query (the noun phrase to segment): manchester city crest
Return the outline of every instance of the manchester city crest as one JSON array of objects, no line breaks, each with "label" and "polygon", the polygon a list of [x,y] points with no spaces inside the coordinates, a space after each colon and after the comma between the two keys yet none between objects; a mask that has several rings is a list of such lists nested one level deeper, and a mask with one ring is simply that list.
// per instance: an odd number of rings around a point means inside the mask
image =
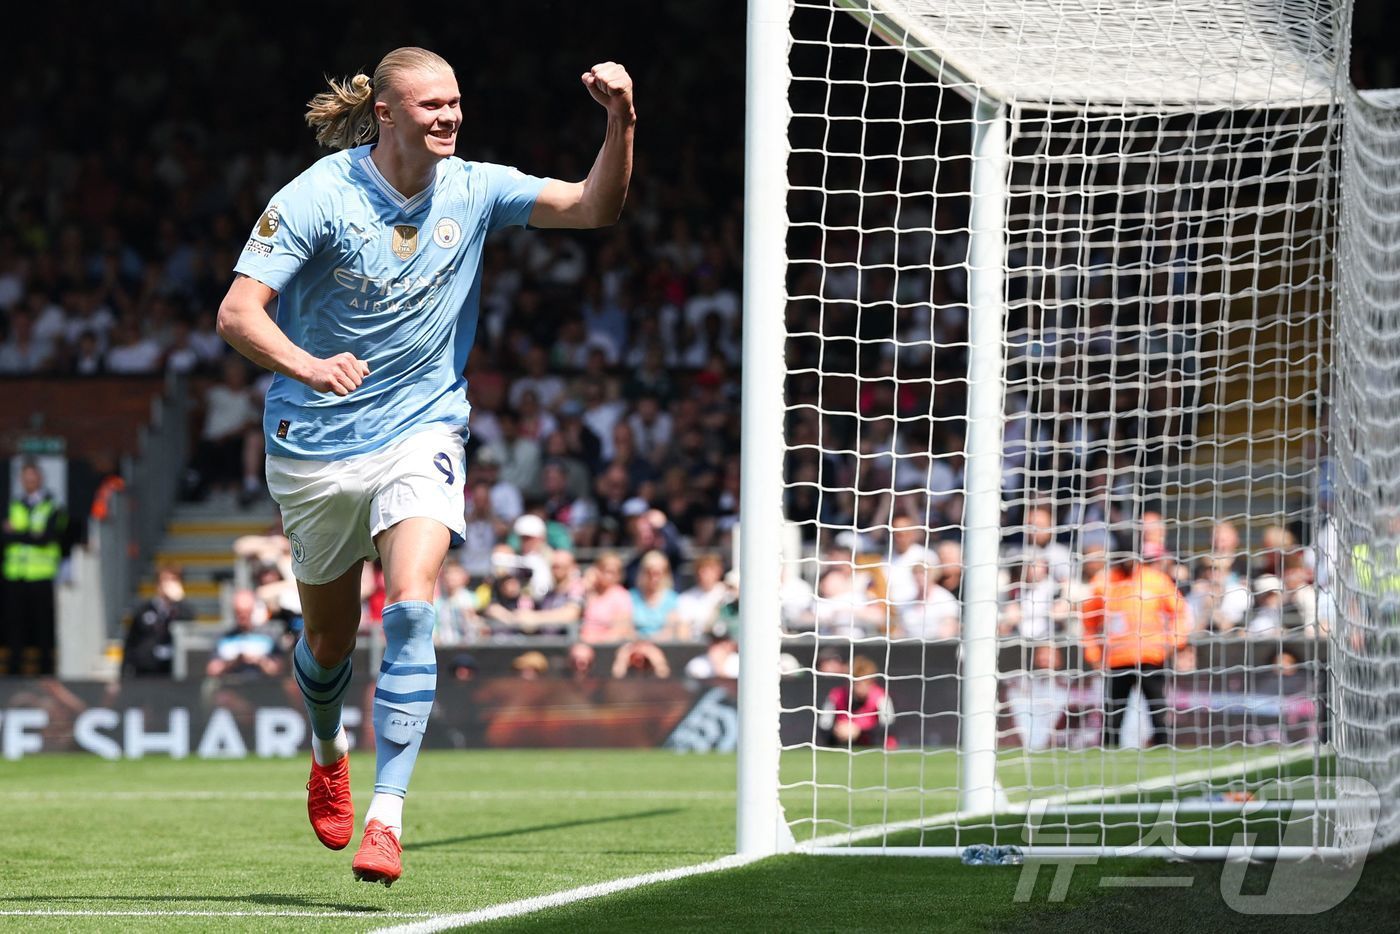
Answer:
[{"label": "manchester city crest", "polygon": [[456,221],[450,218],[442,218],[437,223],[433,232],[434,243],[443,248],[449,249],[455,246],[459,241],[461,234],[460,226]]}]

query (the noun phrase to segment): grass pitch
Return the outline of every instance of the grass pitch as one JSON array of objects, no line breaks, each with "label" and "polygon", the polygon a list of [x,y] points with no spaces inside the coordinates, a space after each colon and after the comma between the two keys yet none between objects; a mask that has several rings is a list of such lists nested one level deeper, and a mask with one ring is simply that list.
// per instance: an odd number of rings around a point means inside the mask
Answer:
[{"label": "grass pitch", "polygon": [[[306,762],[277,760],[105,762],[82,756],[39,757],[0,764],[0,798],[6,814],[0,851],[0,929],[31,931],[368,931],[653,871],[702,863],[733,851],[734,758],[651,751],[552,751],[424,753],[406,810],[406,875],[390,890],[353,881],[348,865],[354,848],[332,853],[315,842],[303,809]],[[1077,867],[1063,901],[1050,901],[1047,869],[1028,902],[1014,899],[1020,872],[1008,867],[965,867],[953,860],[872,857],[828,858],[785,856],[729,871],[679,880],[482,925],[487,931],[1014,931],[1334,930],[1343,925],[1373,931],[1395,916],[1400,857],[1388,854],[1369,863],[1356,892],[1337,909],[1305,919],[1237,915],[1220,898],[1219,867],[1124,859]],[[867,788],[943,784],[945,763],[934,757],[822,762],[822,780],[852,777]],[[1002,782],[1014,789],[1025,775],[1048,775],[1051,785],[1091,784],[1124,767],[1096,755],[1081,776],[1065,757],[1003,760]],[[874,790],[845,797],[820,814],[822,833],[877,810]],[[936,792],[897,794],[890,818],[933,813],[948,804]],[[1176,876],[1172,888],[1103,888],[1101,879],[1112,876]],[[358,754],[352,768],[358,805],[368,803],[373,770],[372,758]],[[786,805],[812,807],[812,787],[789,789]],[[1158,762],[1169,775],[1187,772],[1192,764],[1179,755]]]}]

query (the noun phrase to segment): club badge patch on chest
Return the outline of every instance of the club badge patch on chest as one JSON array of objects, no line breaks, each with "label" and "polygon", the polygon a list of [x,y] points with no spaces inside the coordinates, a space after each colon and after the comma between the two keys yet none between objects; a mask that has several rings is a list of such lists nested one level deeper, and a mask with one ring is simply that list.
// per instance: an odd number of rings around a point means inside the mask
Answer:
[{"label": "club badge patch on chest", "polygon": [[433,240],[438,246],[449,249],[456,245],[461,235],[460,227],[456,221],[450,218],[441,218],[434,229]]},{"label": "club badge patch on chest", "polygon": [[393,228],[392,247],[393,253],[403,260],[411,258],[418,248],[418,228],[410,225],[397,225]]}]

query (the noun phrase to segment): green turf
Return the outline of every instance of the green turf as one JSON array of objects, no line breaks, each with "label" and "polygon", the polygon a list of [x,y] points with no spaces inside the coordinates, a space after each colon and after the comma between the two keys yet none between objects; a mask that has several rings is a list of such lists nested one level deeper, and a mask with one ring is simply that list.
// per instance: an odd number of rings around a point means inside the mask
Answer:
[{"label": "green turf", "polygon": [[[617,934],[753,931],[798,934],[822,932],[1013,932],[1017,934],[1153,934],[1235,932],[1317,932],[1396,930],[1396,884],[1400,882],[1400,852],[1390,852],[1368,863],[1355,892],[1335,909],[1314,915],[1245,915],[1232,910],[1220,895],[1220,863],[1181,864],[1150,860],[1106,860],[1093,866],[1076,866],[1063,901],[1049,901],[1054,869],[1044,866],[1028,902],[1015,900],[1020,871],[1010,867],[966,867],[953,860],[912,858],[780,857],[728,872],[665,883],[472,928],[487,934],[604,931]],[[1190,878],[1186,888],[1103,888],[1103,878],[1124,877]],[[1244,891],[1263,890],[1269,866],[1251,868]]]},{"label": "green turf", "polygon": [[[242,920],[182,918],[140,924],[141,930],[365,930],[387,922],[382,913],[459,911],[653,870],[701,862],[733,851],[734,758],[623,751],[424,753],[405,814],[406,877],[391,890],[353,881],[348,867],[353,850],[328,852],[315,841],[305,816],[305,763],[298,761],[175,762],[163,759],[108,763],[88,757],[49,756],[0,764],[0,798],[7,812],[0,860],[0,910],[183,911],[364,912],[367,920],[256,917]],[[24,930],[113,930],[113,918],[0,918],[0,923]],[[357,803],[367,804],[373,774],[372,759],[357,756],[352,769]]]},{"label": "green turf", "polygon": [[[406,877],[391,890],[352,881],[349,850],[333,853],[317,845],[305,820],[303,761],[101,761],[91,757],[55,756],[0,763],[0,797],[7,817],[0,854],[0,911],[90,912],[189,911],[260,913],[243,917],[0,916],[0,929],[32,931],[187,930],[229,931],[367,930],[422,914],[456,913],[591,883],[707,861],[733,850],[734,758],[661,751],[553,751],[424,753],[406,812]],[[1025,904],[1012,900],[1019,872],[930,859],[782,857],[713,876],[700,876],[495,924],[496,930],[1049,930],[1070,915],[1076,930],[1090,930],[1111,906],[1164,897],[1161,890],[1104,891],[1096,883],[1103,874],[1174,871],[1181,867],[1157,861],[1123,861],[1078,869],[1065,902],[1048,904],[1043,893]],[[871,789],[848,796],[831,820],[935,813],[951,802],[943,792],[884,794],[875,785],[952,784],[957,760],[941,755],[860,758],[848,766],[823,754],[821,781],[853,779]],[[1071,778],[1099,788],[1204,767],[1203,754],[1148,755],[1091,752],[1002,757],[1002,784],[1028,775],[1063,789]],[[1173,914],[1151,914],[1203,931],[1236,925],[1239,918],[1219,901],[1210,865],[1189,897],[1172,891]],[[1372,863],[1361,892],[1342,907],[1374,905],[1373,877],[1392,888],[1399,874],[1394,857]],[[357,802],[367,803],[373,763],[358,756],[353,767]],[[788,792],[809,799],[810,785]],[[783,772],[797,768],[788,755]]]}]

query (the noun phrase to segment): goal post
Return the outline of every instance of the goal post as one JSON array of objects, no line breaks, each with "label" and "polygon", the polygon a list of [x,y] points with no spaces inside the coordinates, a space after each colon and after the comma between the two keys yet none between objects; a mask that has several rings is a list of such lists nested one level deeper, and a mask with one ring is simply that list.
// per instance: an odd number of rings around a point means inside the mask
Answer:
[{"label": "goal post", "polygon": [[[784,327],[786,252],[786,201],[788,0],[751,0],[747,28],[747,86],[745,188],[744,308],[742,336],[740,542],[741,607],[747,620],[779,620],[781,611],[778,583],[783,572],[779,530],[782,524]],[[767,855],[779,851],[790,839],[778,799],[780,742],[778,678],[781,630],[779,626],[741,625],[739,636],[741,667],[739,691],[738,800],[737,852],[742,855]]]},{"label": "goal post", "polygon": [[[1346,81],[1350,0],[1107,0],[749,0],[741,480],[738,852],[756,856],[785,850],[955,855],[972,843],[1016,844],[1028,853],[1231,856],[1230,826],[1263,832],[1254,856],[1287,859],[1387,845],[1399,834],[1400,769],[1383,727],[1400,707],[1400,685],[1377,685],[1400,648],[1386,622],[1400,612],[1400,479],[1390,480],[1400,424],[1375,398],[1400,353],[1394,256],[1400,247],[1396,182],[1400,143],[1392,95],[1363,100]],[[1131,579],[1140,613],[1130,640],[1112,606],[1100,631],[1084,621],[1105,581]]]}]

